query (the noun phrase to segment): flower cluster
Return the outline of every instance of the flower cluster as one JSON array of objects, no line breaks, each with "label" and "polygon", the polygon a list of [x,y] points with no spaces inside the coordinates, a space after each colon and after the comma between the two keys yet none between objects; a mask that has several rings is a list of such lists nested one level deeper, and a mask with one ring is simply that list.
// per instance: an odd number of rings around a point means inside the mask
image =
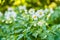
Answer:
[{"label": "flower cluster", "polygon": [[14,20],[15,22],[17,14],[16,13],[10,6],[8,9],[4,14],[4,15],[0,12],[1,16],[4,16],[3,18],[5,18],[1,21],[4,22],[5,21],[7,23],[12,23],[12,20]]},{"label": "flower cluster", "polygon": [[[24,19],[25,20],[29,19],[28,20],[31,18],[33,24],[33,21],[35,25],[42,25],[47,22],[45,21],[48,20],[51,14],[54,13],[53,9],[51,8],[47,9],[49,8],[44,9],[36,10],[33,8],[32,8],[28,10],[27,10],[26,6],[20,6],[16,8],[20,11],[18,11],[14,12],[16,11],[12,8],[10,6],[8,9],[4,14],[4,19],[1,21],[4,22],[5,20],[5,23],[13,23],[11,22],[18,20],[17,21],[19,20],[16,19],[20,18]],[[3,16],[3,15],[0,11],[0,17]],[[46,19],[45,20],[45,18],[46,18]],[[43,21],[42,22],[42,20],[43,20]],[[35,21],[36,22],[34,22],[34,21]],[[12,21],[12,20],[13,20],[13,21]]]}]

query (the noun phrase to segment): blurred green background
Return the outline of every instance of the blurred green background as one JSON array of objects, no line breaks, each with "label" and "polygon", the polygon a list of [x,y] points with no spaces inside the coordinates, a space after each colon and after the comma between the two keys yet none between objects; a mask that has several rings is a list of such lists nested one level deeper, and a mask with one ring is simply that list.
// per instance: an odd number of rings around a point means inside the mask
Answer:
[{"label": "blurred green background", "polygon": [[39,9],[42,8],[48,8],[46,7],[52,8],[50,7],[54,8],[55,8],[55,7],[60,5],[60,0],[0,0],[0,11],[5,12],[3,11],[7,10],[7,8],[11,6],[12,7],[20,6],[21,5],[25,5],[28,9],[31,8]]}]

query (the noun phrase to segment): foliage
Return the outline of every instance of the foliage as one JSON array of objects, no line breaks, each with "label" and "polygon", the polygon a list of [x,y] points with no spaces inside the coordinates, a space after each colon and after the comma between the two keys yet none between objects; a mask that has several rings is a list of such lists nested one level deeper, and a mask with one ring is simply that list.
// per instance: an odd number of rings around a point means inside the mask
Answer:
[{"label": "foliage", "polygon": [[55,9],[49,8],[36,10],[33,8],[32,8],[28,10],[27,10],[25,6],[17,6],[19,7],[15,7],[15,9],[12,9],[10,6],[7,11],[6,10],[4,14],[3,15],[0,11],[0,39],[3,40],[60,40],[60,22],[59,24],[60,20],[60,14],[59,10],[60,12],[60,7],[56,7]]}]

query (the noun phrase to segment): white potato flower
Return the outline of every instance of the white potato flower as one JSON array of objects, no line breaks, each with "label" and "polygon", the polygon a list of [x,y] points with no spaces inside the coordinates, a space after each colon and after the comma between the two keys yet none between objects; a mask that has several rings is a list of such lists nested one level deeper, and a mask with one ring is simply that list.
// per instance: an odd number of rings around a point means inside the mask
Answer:
[{"label": "white potato flower", "polygon": [[39,20],[37,24],[39,25],[37,26],[44,26],[42,25],[46,22],[42,20],[40,22]]},{"label": "white potato flower", "polygon": [[35,13],[35,9],[31,8],[30,10],[29,8],[29,14],[34,14]]},{"label": "white potato flower", "polygon": [[32,17],[34,20],[38,20],[38,18],[36,14],[33,14]]},{"label": "white potato flower", "polygon": [[42,10],[37,10],[36,14],[37,14],[39,18],[42,18],[44,15],[44,10],[40,9]]},{"label": "white potato flower", "polygon": [[19,6],[19,10],[26,10],[26,6]]},{"label": "white potato flower", "polygon": [[11,17],[16,18],[17,14],[13,11],[11,13]]},{"label": "white potato flower", "polygon": [[6,10],[5,14],[5,18],[6,20],[10,20],[10,12],[7,12]]},{"label": "white potato flower", "polygon": [[16,14],[14,11],[9,12],[11,11],[6,11],[5,14],[5,19],[7,20],[11,20],[12,17],[15,21],[17,19],[15,19],[17,15]]}]

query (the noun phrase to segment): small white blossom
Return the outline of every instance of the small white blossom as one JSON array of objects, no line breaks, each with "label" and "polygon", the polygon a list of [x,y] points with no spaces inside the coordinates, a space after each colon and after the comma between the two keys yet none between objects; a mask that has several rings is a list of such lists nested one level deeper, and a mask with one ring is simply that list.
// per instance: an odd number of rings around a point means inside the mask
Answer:
[{"label": "small white blossom", "polygon": [[37,20],[38,18],[36,14],[33,14],[32,17],[34,20]]},{"label": "small white blossom", "polygon": [[26,6],[19,6],[19,10],[26,10]]},{"label": "small white blossom", "polygon": [[11,17],[16,18],[17,14],[13,11],[11,13]]},{"label": "small white blossom", "polygon": [[42,25],[46,22],[44,21],[38,21],[37,25],[38,23],[38,26],[44,26]]},{"label": "small white blossom", "polygon": [[42,10],[37,10],[36,14],[37,14],[39,18],[40,18],[44,16],[44,10],[40,9]]},{"label": "small white blossom", "polygon": [[29,10],[29,14],[34,14],[35,13],[35,9],[32,8]]},{"label": "small white blossom", "polygon": [[5,14],[5,18],[6,20],[10,20],[10,12],[7,12],[6,10]]},{"label": "small white blossom", "polygon": [[5,19],[7,20],[11,20],[11,16],[15,21],[16,16],[17,16],[15,12],[13,11],[9,12],[11,11],[6,11],[5,14]]}]

